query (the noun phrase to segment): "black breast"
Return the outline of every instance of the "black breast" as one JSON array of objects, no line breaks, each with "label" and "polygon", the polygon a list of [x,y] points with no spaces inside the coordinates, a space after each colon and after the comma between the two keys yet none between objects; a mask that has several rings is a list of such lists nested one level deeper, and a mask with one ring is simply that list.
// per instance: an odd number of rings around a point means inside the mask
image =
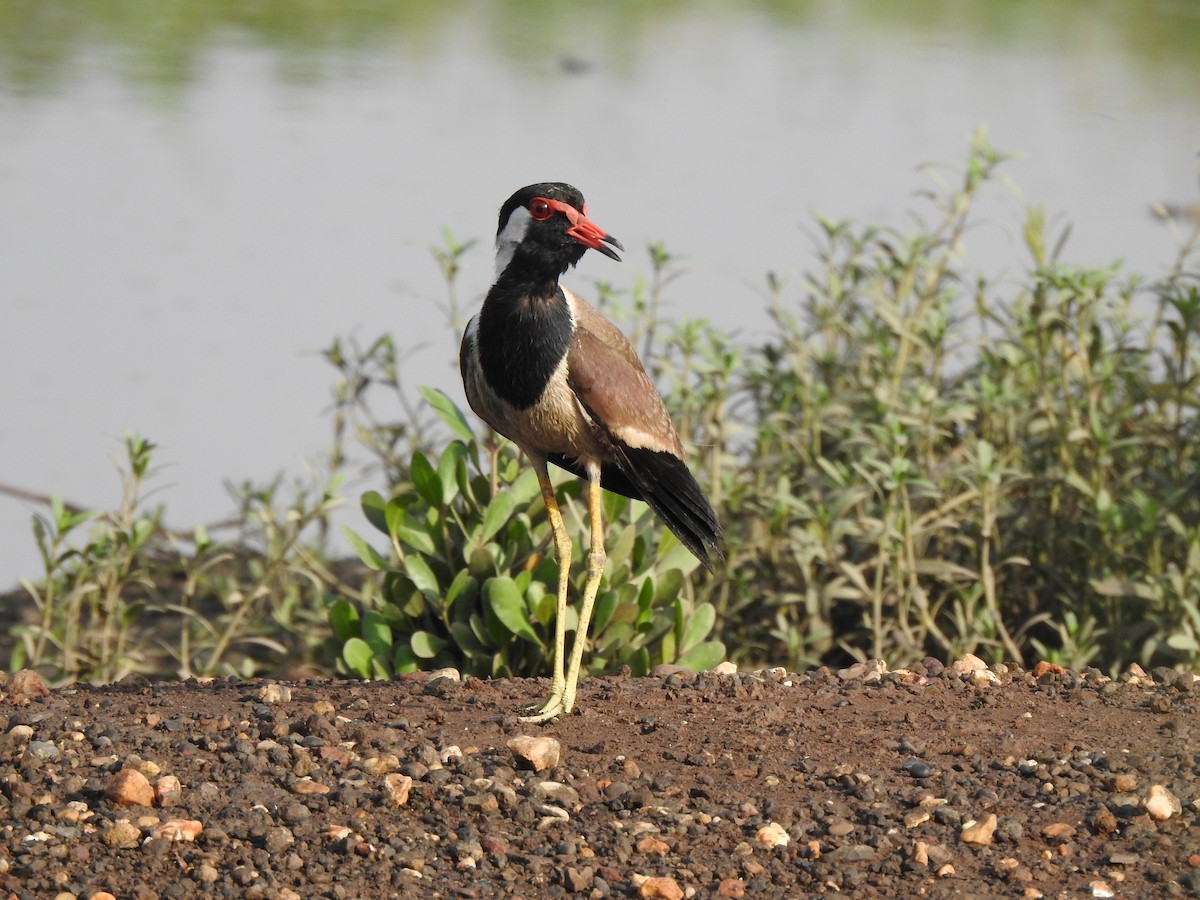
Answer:
[{"label": "black breast", "polygon": [[499,280],[490,290],[479,315],[476,342],[485,380],[495,394],[519,409],[526,409],[537,402],[568,350],[573,328],[569,306],[561,288],[555,283],[551,292],[541,297],[515,286],[510,289]]}]

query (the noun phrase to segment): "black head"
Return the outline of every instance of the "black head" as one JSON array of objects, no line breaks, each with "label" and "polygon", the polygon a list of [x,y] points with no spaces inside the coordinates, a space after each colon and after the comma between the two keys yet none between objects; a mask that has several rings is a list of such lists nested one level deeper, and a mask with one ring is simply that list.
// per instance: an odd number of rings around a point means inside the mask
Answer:
[{"label": "black head", "polygon": [[549,182],[530,185],[519,190],[508,199],[500,210],[496,240],[497,254],[497,274],[502,273],[515,258],[519,257],[522,265],[558,275],[579,261],[588,248],[594,249],[615,260],[621,259],[608,244],[623,250],[622,244],[587,218],[587,207],[582,194],[570,184]]}]

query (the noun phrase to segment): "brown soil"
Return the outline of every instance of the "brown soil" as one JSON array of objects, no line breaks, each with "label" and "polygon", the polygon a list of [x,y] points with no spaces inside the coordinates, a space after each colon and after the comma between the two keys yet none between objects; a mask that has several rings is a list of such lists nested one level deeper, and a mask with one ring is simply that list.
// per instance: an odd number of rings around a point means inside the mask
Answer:
[{"label": "brown soil", "polygon": [[[545,682],[414,679],[387,683],[303,682],[126,683],[49,691],[10,682],[0,706],[0,886],[14,897],[252,897],[272,898],[718,896],[791,897],[840,892],[861,897],[1138,897],[1200,894],[1199,684],[1168,671],[1112,683],[1096,674],[999,671],[1001,684],[953,674],[932,663],[911,673],[817,672],[589,679],[581,687],[578,713],[544,726],[523,726],[511,713],[541,696]],[[121,806],[110,784],[122,768],[177,777],[181,788],[148,806]],[[506,743],[517,734],[553,737],[562,745],[558,766],[536,774],[523,768]],[[193,841],[181,840],[175,820],[194,820],[203,828]],[[1155,784],[1169,792],[1160,809],[1144,800]]]}]

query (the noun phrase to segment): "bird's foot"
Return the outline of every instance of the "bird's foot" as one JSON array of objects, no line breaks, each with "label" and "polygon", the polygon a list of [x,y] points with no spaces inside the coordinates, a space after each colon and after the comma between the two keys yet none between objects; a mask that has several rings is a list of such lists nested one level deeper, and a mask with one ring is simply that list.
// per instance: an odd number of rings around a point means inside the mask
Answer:
[{"label": "bird's foot", "polygon": [[525,708],[528,714],[519,716],[518,721],[525,723],[541,723],[549,721],[561,715],[569,714],[573,706],[573,697],[569,703],[565,698],[563,689],[554,689],[547,700],[540,706]]},{"label": "bird's foot", "polygon": [[561,702],[554,705],[535,710],[532,714],[519,716],[517,720],[522,723],[527,723],[538,724],[550,721],[562,714],[564,711]]}]

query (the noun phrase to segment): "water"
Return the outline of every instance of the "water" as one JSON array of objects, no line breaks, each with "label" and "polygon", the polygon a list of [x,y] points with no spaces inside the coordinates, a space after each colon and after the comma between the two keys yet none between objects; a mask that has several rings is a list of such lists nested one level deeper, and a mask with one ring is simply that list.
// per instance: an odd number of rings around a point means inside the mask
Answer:
[{"label": "water", "polygon": [[[75,3],[43,1],[0,10],[0,304],[6,348],[1,358],[0,483],[104,509],[115,504],[120,488],[111,460],[128,430],[158,443],[157,494],[175,528],[220,519],[233,511],[222,482],[302,471],[328,447],[331,372],[317,353],[338,334],[366,340],[387,329],[411,352],[405,377],[461,394],[453,364],[456,342],[439,304],[446,293],[429,250],[445,227],[460,240],[482,239],[466,259],[460,287],[469,312],[489,285],[495,210],[511,191],[534,180],[571,180],[587,193],[593,217],[632,250],[620,267],[591,253],[571,282],[585,292],[595,278],[626,286],[647,271],[645,244],[658,240],[684,259],[685,274],[668,290],[668,314],[705,316],[750,335],[766,331],[761,289],[768,271],[795,276],[812,263],[811,213],[903,226],[915,191],[930,184],[919,164],[940,161],[956,179],[972,129],[984,123],[997,147],[1025,154],[1004,169],[1029,199],[1074,225],[1067,257],[1083,265],[1124,259],[1129,269],[1155,275],[1175,258],[1175,239],[1147,213],[1151,201],[1194,202],[1200,165],[1200,12],[1190,3],[806,3],[735,6],[368,3],[327,8],[325,4]],[[972,259],[988,272],[1022,272],[1018,196],[996,189],[967,245]],[[0,587],[38,571],[28,522],[37,505],[0,494]]]}]

